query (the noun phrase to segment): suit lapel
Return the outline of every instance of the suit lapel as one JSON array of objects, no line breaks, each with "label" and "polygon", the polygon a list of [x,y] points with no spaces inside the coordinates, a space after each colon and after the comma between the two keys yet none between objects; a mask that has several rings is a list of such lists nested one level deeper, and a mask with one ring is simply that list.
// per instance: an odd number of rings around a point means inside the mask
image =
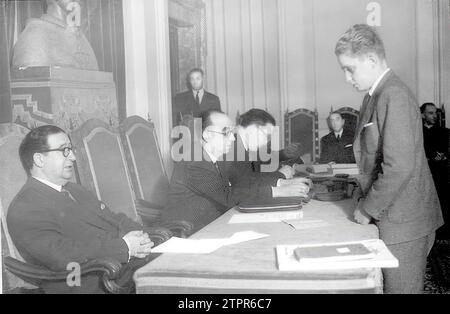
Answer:
[{"label": "suit lapel", "polygon": [[69,205],[73,211],[80,219],[89,224],[105,230],[110,230],[112,225],[117,225],[116,221],[107,215],[104,215],[99,207],[101,203],[90,201],[92,199],[82,193],[77,193],[77,190],[71,189],[70,185],[66,187],[75,198],[77,201],[77,203],[72,203]]}]

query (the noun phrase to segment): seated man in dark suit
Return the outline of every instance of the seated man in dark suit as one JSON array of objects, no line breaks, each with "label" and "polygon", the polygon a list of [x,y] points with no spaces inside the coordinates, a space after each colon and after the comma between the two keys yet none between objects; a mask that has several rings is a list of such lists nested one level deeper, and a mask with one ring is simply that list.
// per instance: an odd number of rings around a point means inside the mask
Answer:
[{"label": "seated man in dark suit", "polygon": [[309,186],[303,183],[275,186],[271,186],[255,177],[250,177],[243,185],[238,168],[226,166],[228,162],[222,160],[225,154],[230,151],[235,140],[234,131],[234,124],[228,116],[218,110],[206,111],[202,116],[202,133],[198,139],[203,150],[203,160],[183,161],[176,164],[171,180],[168,205],[163,213],[163,219],[182,219],[193,222],[196,230],[199,230],[242,201],[254,200],[262,202],[273,197],[307,197]]},{"label": "seated man in dark suit", "polygon": [[[44,267],[54,271],[65,271],[69,263],[82,263],[95,258],[113,258],[122,263],[127,263],[133,258],[144,258],[150,254],[153,244],[141,226],[123,215],[114,214],[91,193],[79,185],[68,182],[73,177],[75,156],[71,142],[67,134],[61,129],[55,126],[43,126],[33,130],[24,138],[19,150],[20,159],[29,177],[27,181],[10,205],[7,217],[7,223],[13,242],[25,260],[34,265]],[[96,275],[82,276],[80,287],[70,287],[64,282],[46,284],[43,288],[46,293],[94,293],[101,292],[99,279]]]},{"label": "seated man in dark suit", "polygon": [[[276,186],[280,184],[306,183],[307,180],[300,179],[292,180],[295,174],[295,171],[292,166],[285,165],[279,168],[279,164],[281,151],[268,149],[272,136],[279,136],[273,133],[276,127],[276,122],[273,116],[261,109],[252,109],[241,115],[234,147],[233,156],[227,155],[226,161],[233,160],[226,164],[230,167],[238,168],[237,173],[243,181],[250,177],[256,177],[260,180],[263,180],[271,186]],[[282,180],[286,179],[290,181]]]},{"label": "seated man in dark suit", "polygon": [[340,113],[336,112],[333,112],[328,119],[332,132],[321,139],[321,155],[320,160],[322,164],[334,163],[339,164],[351,164],[356,163],[353,150],[354,133],[351,131],[345,128],[345,121]]},{"label": "seated man in dark suit", "polygon": [[184,120],[191,118],[199,118],[203,112],[210,110],[221,110],[221,106],[219,98],[215,95],[204,90],[204,71],[201,69],[193,69],[188,73],[187,78],[188,91],[176,95],[173,100],[173,125],[176,126],[181,124],[183,119]]},{"label": "seated man in dark suit", "polygon": [[449,195],[450,187],[450,130],[444,127],[440,127],[437,122],[437,107],[432,103],[426,103],[421,106],[421,111],[423,122],[424,141],[425,151],[428,162],[438,194],[442,210],[444,217],[445,225],[437,231],[437,237],[440,239],[450,239],[450,199]]}]

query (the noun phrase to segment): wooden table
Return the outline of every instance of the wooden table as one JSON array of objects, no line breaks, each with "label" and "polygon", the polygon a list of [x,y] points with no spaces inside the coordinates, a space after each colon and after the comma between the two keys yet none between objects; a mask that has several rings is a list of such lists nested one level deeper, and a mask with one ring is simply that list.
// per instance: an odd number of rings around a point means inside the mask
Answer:
[{"label": "wooden table", "polygon": [[350,221],[353,209],[351,199],[333,203],[314,201],[304,206],[304,219],[319,219],[329,222],[332,226],[306,230],[297,230],[284,223],[244,224],[228,224],[229,219],[237,212],[234,208],[191,237],[200,239],[228,237],[239,231],[252,231],[269,234],[271,237],[230,246],[223,247],[213,253],[206,255],[164,254],[136,272],[134,276],[137,292],[141,294],[154,293],[206,294],[223,293],[231,294],[298,293],[382,293],[382,277],[380,269],[360,269],[341,271],[299,272],[280,272],[277,267],[275,249],[276,245],[305,244],[313,244],[378,239],[378,229],[375,225],[362,226]]}]

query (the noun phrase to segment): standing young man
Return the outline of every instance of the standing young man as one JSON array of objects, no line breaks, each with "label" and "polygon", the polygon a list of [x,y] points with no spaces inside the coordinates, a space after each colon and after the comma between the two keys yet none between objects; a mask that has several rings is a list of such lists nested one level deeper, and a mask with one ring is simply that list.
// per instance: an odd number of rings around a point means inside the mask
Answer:
[{"label": "standing young man", "polygon": [[355,157],[361,171],[361,192],[355,212],[355,219],[358,223],[367,224],[374,220],[380,231],[380,237],[399,260],[400,266],[396,269],[383,270],[385,293],[422,293],[427,256],[434,242],[435,232],[443,224],[442,213],[423,147],[422,121],[418,103],[410,90],[388,66],[383,42],[375,30],[367,25],[354,25],[338,41],[335,51],[348,83],[361,92],[367,92],[362,106],[360,121],[357,129],[354,147]]}]

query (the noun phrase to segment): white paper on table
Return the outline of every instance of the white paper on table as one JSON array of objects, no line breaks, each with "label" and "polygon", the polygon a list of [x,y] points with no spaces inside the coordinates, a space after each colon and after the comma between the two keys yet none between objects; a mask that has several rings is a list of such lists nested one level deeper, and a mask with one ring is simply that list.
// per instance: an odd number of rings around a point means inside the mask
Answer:
[{"label": "white paper on table", "polygon": [[224,246],[242,243],[267,237],[270,235],[258,233],[251,231],[246,231],[244,232],[240,232],[233,234],[230,238],[207,239],[185,239],[174,237],[152,249],[152,253],[166,253],[189,254],[208,254],[213,252]]},{"label": "white paper on table", "polygon": [[215,251],[224,245],[226,239],[201,239],[197,240],[191,239],[185,239],[174,237],[156,247],[152,249],[152,253],[167,253],[190,254],[207,254],[211,253]]},{"label": "white paper on table", "polygon": [[263,234],[251,231],[246,231],[244,232],[239,232],[234,234],[229,238],[225,240],[226,245],[231,245],[260,239],[265,238],[270,236],[267,234]]},{"label": "white paper on table", "polygon": [[297,230],[305,230],[326,227],[330,226],[331,224],[325,221],[321,220],[306,220],[301,219],[297,220],[290,220],[282,221]]},{"label": "white paper on table", "polygon": [[274,212],[252,213],[244,213],[234,214],[231,218],[228,223],[231,224],[242,224],[263,223],[270,223],[281,222],[285,220],[295,220],[303,218],[303,210],[294,210],[296,211]]}]

